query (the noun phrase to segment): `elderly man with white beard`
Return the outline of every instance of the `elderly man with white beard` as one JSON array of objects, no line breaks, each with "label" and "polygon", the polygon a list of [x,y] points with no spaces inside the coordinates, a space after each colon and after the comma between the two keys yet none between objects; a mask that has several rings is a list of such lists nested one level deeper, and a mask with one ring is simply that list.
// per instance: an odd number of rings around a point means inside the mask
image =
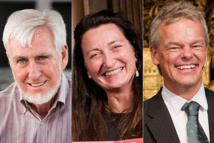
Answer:
[{"label": "elderly man with white beard", "polygon": [[67,65],[68,61],[68,49],[66,41],[66,31],[64,22],[61,15],[57,12],[52,10],[45,10],[41,12],[37,10],[29,9],[17,11],[11,14],[5,26],[3,34],[3,41],[10,66],[12,70],[15,81],[5,90],[0,93],[0,142],[9,143],[9,142],[24,143],[55,143],[53,142],[66,143],[71,142],[71,86],[70,79],[64,75],[63,71]]}]

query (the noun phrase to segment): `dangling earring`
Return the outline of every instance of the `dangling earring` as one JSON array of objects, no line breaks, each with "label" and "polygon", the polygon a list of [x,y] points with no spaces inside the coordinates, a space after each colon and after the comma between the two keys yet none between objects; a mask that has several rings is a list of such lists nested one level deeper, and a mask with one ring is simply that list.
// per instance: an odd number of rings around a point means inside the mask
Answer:
[{"label": "dangling earring", "polygon": [[88,78],[91,79],[91,77],[92,76],[88,75]]},{"label": "dangling earring", "polygon": [[[136,67],[136,77],[139,77],[139,73]],[[136,57],[135,59],[136,64],[137,66],[137,61],[138,61]]]},{"label": "dangling earring", "polygon": [[139,77],[139,73],[137,69],[136,70],[136,77]]}]

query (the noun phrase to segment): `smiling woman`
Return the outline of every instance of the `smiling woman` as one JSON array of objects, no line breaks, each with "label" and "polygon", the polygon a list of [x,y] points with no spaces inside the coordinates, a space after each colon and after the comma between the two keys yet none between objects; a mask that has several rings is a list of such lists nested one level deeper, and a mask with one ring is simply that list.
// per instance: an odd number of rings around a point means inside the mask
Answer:
[{"label": "smiling woman", "polygon": [[72,141],[88,141],[111,140],[129,139],[142,137],[142,55],[141,39],[131,23],[127,20],[123,18],[118,14],[105,10],[100,12],[86,16],[77,26],[74,33],[75,41],[75,45],[73,51],[72,92],[72,113],[73,117],[72,126]]},{"label": "smiling woman", "polygon": [[[132,81],[135,74],[136,68],[135,63],[137,59],[136,59],[134,50],[132,46],[129,42],[125,37],[119,27],[114,24],[110,23],[108,24],[104,24],[96,28],[91,29],[86,32],[83,36],[82,41],[82,48],[87,74],[92,77],[93,80],[99,85],[107,92],[111,94],[113,90],[117,90],[120,89],[121,91],[129,93],[131,90]],[[108,98],[110,98],[113,96],[107,94]]]}]

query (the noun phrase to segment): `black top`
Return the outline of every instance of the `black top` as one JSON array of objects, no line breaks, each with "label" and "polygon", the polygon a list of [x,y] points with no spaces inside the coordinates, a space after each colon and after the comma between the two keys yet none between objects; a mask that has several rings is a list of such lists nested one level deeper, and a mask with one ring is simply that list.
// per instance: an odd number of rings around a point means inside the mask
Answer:
[{"label": "black top", "polygon": [[110,141],[120,140],[120,136],[121,134],[118,127],[119,125],[119,123],[123,114],[124,113],[110,113],[112,114],[104,115],[105,122],[106,120],[107,130],[108,128],[107,134],[105,138],[105,140]]}]

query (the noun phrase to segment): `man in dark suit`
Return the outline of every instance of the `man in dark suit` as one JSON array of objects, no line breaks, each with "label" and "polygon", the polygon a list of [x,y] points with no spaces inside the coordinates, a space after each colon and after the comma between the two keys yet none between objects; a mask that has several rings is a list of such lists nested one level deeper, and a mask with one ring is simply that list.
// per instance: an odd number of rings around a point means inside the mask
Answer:
[{"label": "man in dark suit", "polygon": [[[203,14],[200,10],[187,2],[182,1],[177,3],[174,2],[166,6],[164,6],[152,22],[150,32],[150,50],[153,63],[159,66],[164,80],[163,86],[157,94],[152,98],[144,102],[144,143],[188,143],[192,142],[196,143],[214,142],[214,135],[213,131],[214,125],[214,93],[205,88],[202,82],[202,74],[206,65],[207,55],[209,40],[206,24]],[[192,137],[190,128],[192,127],[189,113],[191,109],[190,104],[196,108],[197,108],[197,115],[194,115],[195,125],[197,132],[194,134],[196,137]],[[199,139],[203,133],[203,140]],[[196,140],[202,140],[200,141],[191,141],[194,138]],[[186,105],[187,106],[189,110],[187,111]]]}]

